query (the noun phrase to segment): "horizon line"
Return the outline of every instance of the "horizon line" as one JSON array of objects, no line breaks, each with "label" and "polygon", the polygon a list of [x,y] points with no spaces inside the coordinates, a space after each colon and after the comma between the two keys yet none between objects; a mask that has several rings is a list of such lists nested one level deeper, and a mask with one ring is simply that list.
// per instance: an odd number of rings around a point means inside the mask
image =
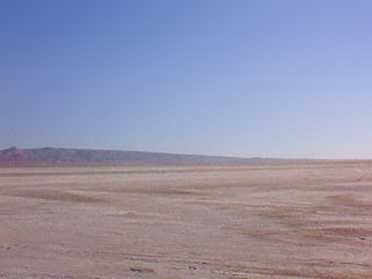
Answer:
[{"label": "horizon line", "polygon": [[54,147],[50,146],[38,147],[22,147],[20,148],[16,146],[11,146],[11,147],[0,149],[0,152],[13,149],[22,150],[48,149],[53,149],[76,150],[80,150],[101,151],[124,152],[152,153],[157,154],[162,154],[192,156],[215,157],[225,158],[240,159],[252,159],[275,160],[307,160],[312,161],[310,160],[325,161],[372,161],[372,158],[363,158],[365,159],[357,158],[332,158],[334,159],[326,158],[320,158],[298,157],[266,157],[256,156],[248,157],[225,155],[215,155],[195,153],[189,153],[167,152],[159,151],[137,150],[113,149],[97,148],[75,147]]}]

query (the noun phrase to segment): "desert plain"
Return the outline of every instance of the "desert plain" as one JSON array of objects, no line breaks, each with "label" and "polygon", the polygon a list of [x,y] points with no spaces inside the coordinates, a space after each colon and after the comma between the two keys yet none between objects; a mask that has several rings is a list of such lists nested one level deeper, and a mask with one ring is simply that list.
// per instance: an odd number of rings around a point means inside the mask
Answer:
[{"label": "desert plain", "polygon": [[172,167],[98,167],[64,168],[0,168],[0,279],[97,279],[152,278],[175,279],[193,278],[266,279],[270,278],[291,279],[362,279],[372,278],[372,166],[371,162],[353,162],[295,165]]}]

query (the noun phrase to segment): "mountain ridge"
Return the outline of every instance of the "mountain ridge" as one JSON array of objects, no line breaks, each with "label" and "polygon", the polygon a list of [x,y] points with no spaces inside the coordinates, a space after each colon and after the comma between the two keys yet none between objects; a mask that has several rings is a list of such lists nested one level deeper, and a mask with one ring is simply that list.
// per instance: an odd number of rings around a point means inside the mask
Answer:
[{"label": "mountain ridge", "polygon": [[104,150],[88,149],[56,148],[48,147],[40,148],[20,149],[16,147],[0,150],[0,167],[63,167],[86,166],[143,166],[147,165],[152,166],[165,166],[170,165],[177,166],[188,165],[192,166],[217,165],[263,165],[280,164],[305,164],[328,161],[317,159],[293,159],[265,158],[257,157],[251,158],[215,156],[168,153],[140,151]]}]

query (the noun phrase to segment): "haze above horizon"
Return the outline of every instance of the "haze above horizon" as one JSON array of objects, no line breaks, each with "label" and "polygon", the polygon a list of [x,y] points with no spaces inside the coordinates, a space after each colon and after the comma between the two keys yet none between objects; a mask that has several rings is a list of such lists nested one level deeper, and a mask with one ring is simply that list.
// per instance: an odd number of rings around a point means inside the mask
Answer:
[{"label": "haze above horizon", "polygon": [[28,148],[51,146],[55,147],[145,151],[243,157],[359,159],[372,158],[371,106],[372,102],[372,36],[370,32],[372,1],[319,0],[309,1],[282,0],[223,1],[219,0],[161,1],[78,0],[52,1],[2,0],[0,4],[0,150],[11,147]]}]

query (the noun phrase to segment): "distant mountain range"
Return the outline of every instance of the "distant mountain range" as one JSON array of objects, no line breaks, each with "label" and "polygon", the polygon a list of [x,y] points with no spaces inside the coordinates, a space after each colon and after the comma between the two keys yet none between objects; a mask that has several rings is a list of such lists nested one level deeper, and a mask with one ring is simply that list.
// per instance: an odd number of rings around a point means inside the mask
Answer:
[{"label": "distant mountain range", "polygon": [[65,167],[84,166],[179,166],[199,166],[216,165],[220,166],[225,165],[260,165],[283,164],[303,164],[321,162],[320,160],[296,159],[277,159],[255,158],[241,158],[213,156],[191,155],[163,153],[132,151],[99,150],[81,149],[49,148],[21,149],[13,147],[5,150],[0,150],[0,167],[52,167],[61,166]]}]

